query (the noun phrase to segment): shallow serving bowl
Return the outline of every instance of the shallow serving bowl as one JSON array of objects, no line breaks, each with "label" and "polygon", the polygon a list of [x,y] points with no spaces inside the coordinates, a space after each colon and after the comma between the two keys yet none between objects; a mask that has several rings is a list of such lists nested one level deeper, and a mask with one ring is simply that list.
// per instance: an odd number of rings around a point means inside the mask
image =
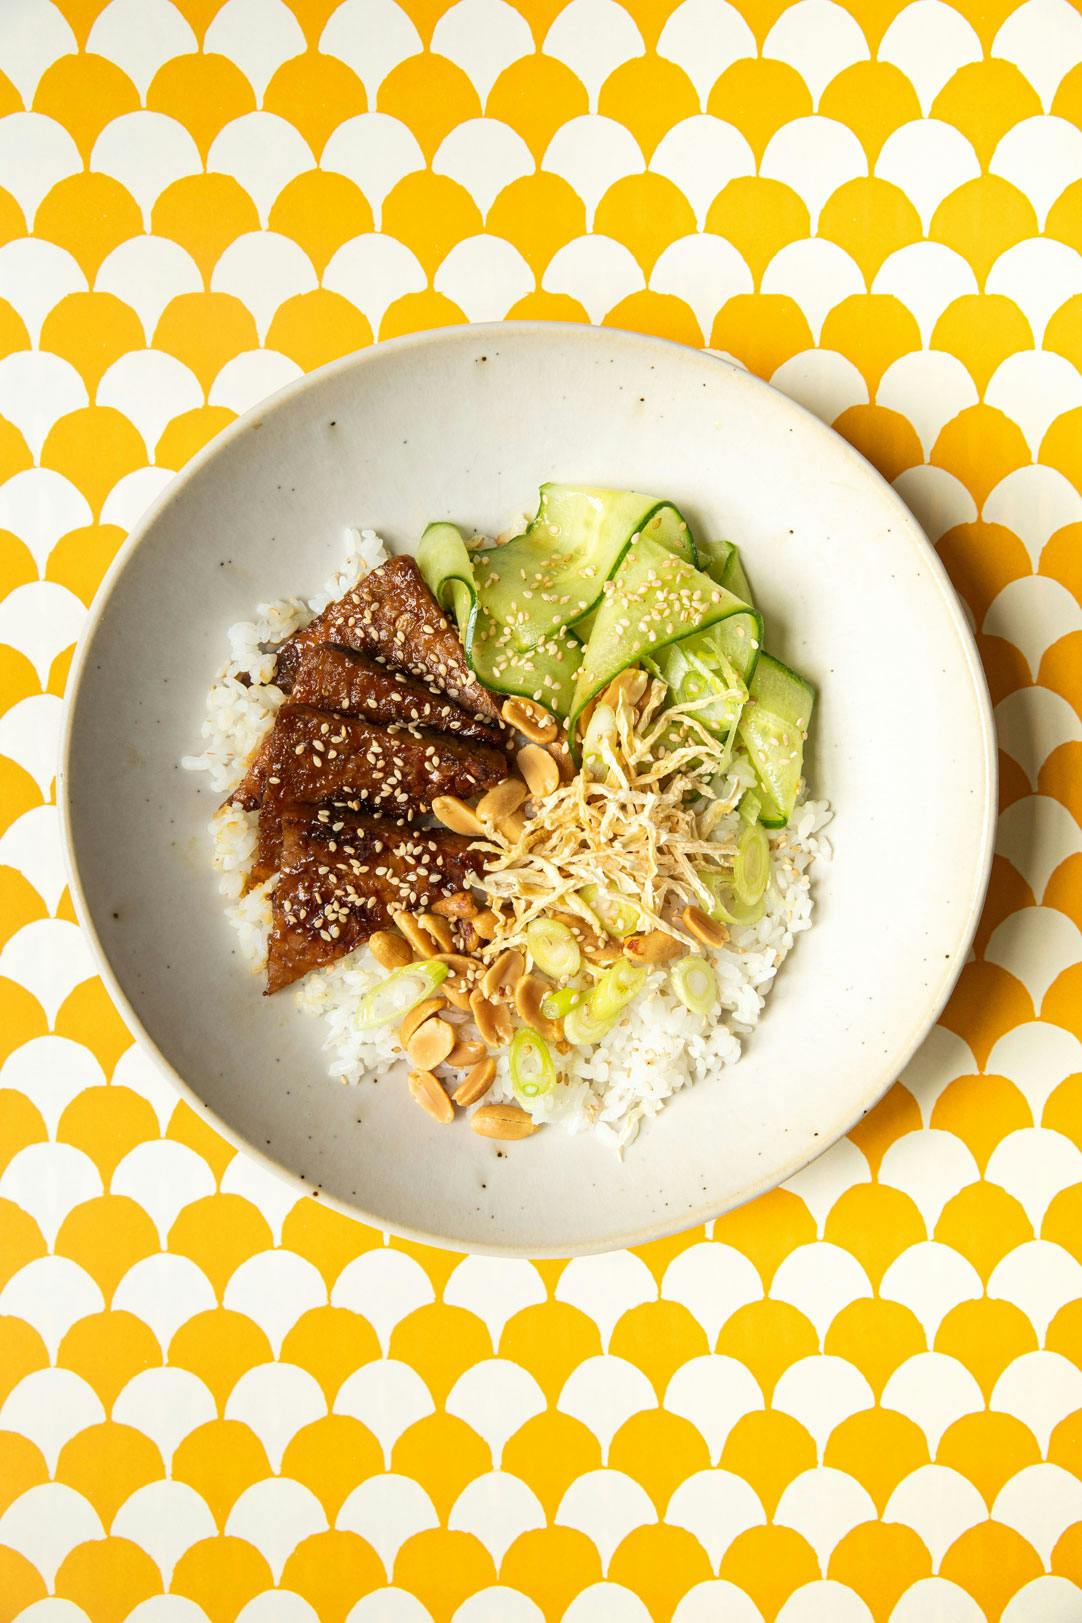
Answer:
[{"label": "shallow serving bowl", "polygon": [[[102,588],[73,672],[61,793],[76,902],[118,1008],[179,1089],[231,1138],[332,1203],[401,1233],[460,1247],[544,1255],[638,1242],[705,1219],[774,1185],[828,1146],[877,1101],[925,1036],[964,962],[988,876],[994,800],[994,753],[988,696],[963,614],[932,548],[891,488],[839,437],[770,387],[709,355],[627,333],[540,323],[429,332],[358,353],[299,382],[226,430],[176,479],[134,532]],[[818,874],[816,925],[798,941],[739,1065],[675,1098],[621,1161],[601,1142],[551,1129],[509,1146],[429,1122],[396,1078],[358,1090],[336,1084],[325,1072],[321,1023],[298,1012],[289,993],[268,1000],[238,958],[211,867],[207,823],[216,799],[177,759],[198,749],[205,694],[226,652],[225,629],[264,600],[316,591],[340,559],[345,525],[373,526],[397,549],[412,549],[426,521],[446,516],[491,533],[533,501],[544,479],[632,487],[673,497],[698,531],[739,542],[777,653],[812,678],[821,692],[808,771],[813,793],[834,802],[833,862]]]}]

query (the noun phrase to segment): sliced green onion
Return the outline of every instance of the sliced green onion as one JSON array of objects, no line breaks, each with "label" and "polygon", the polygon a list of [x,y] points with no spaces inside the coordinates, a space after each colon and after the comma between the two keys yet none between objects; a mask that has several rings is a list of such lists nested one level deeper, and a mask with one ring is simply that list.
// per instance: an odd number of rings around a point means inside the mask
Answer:
[{"label": "sliced green onion", "polygon": [[712,1011],[717,1001],[717,984],[713,969],[704,958],[696,956],[688,956],[676,962],[669,971],[672,988],[679,1000],[693,1013],[705,1016]]},{"label": "sliced green onion", "polygon": [[755,904],[744,904],[737,895],[732,883],[721,875],[707,870],[700,869],[696,871],[703,910],[716,922],[732,926],[747,925],[757,922],[765,912],[765,892]]},{"label": "sliced green onion", "polygon": [[602,779],[608,775],[609,768],[603,752],[604,742],[614,743],[619,738],[615,712],[609,704],[599,704],[593,712],[583,738],[582,753],[583,769],[592,777]]},{"label": "sliced green onion", "polygon": [[581,951],[572,931],[559,921],[539,918],[530,923],[526,933],[527,947],[537,967],[544,973],[556,979],[568,979],[577,974],[581,966]]},{"label": "sliced green onion", "polygon": [[750,824],[758,823],[762,807],[761,797],[752,790],[747,790],[740,800],[738,811],[742,820]]},{"label": "sliced green onion", "polygon": [[527,1100],[535,1099],[549,1092],[556,1083],[556,1068],[546,1040],[533,1027],[522,1027],[516,1033],[510,1046],[509,1065],[513,1090],[521,1098]]},{"label": "sliced green onion", "polygon": [[362,1029],[370,1029],[399,1021],[417,1004],[432,996],[449,973],[448,966],[436,960],[428,960],[398,968],[361,998],[357,1014],[357,1024]]},{"label": "sliced green onion", "polygon": [[770,849],[768,837],[763,829],[756,823],[747,827],[740,836],[733,866],[733,886],[738,899],[746,906],[752,906],[759,901],[765,892],[770,874]]},{"label": "sliced green onion", "polygon": [[592,996],[585,999],[572,1008],[564,1018],[563,1033],[566,1040],[577,1046],[586,1046],[596,1044],[608,1033],[613,1023],[612,1018],[599,1018],[591,1007]]},{"label": "sliced green onion", "polygon": [[589,884],[581,889],[578,894],[598,920],[603,929],[611,936],[622,939],[635,932],[641,921],[641,911],[638,905],[620,892],[597,884]]},{"label": "sliced green onion", "polygon": [[583,1002],[585,995],[583,991],[569,987],[564,987],[546,994],[541,1003],[541,1013],[549,1020],[563,1020]]},{"label": "sliced green onion", "polygon": [[589,996],[590,1011],[594,1018],[610,1022],[636,997],[648,978],[648,969],[644,966],[635,964],[626,959],[622,959],[608,967]]}]

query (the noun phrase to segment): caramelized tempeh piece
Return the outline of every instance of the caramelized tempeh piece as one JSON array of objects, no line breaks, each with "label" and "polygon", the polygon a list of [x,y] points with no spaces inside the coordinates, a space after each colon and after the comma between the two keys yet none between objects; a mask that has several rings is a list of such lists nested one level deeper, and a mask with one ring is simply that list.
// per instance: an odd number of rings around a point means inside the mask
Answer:
[{"label": "caramelized tempeh piece", "polygon": [[270,738],[271,749],[265,772],[257,858],[251,874],[252,883],[262,883],[281,863],[281,807],[291,803],[315,804],[332,800],[348,802],[409,822],[441,794],[469,796],[492,786],[506,775],[506,757],[500,750],[412,727],[383,728],[300,705],[281,708]]},{"label": "caramelized tempeh piece", "polygon": [[336,960],[391,922],[392,909],[423,910],[439,897],[457,891],[482,868],[481,857],[470,853],[468,840],[439,829],[412,831],[387,818],[362,814],[342,806],[312,807],[285,807],[282,812],[283,871],[272,897],[272,928],[269,942],[267,994],[275,993],[315,968]]},{"label": "caramelized tempeh piece", "polygon": [[397,556],[362,578],[349,592],[331,604],[307,626],[285,642],[278,652],[275,682],[288,692],[292,688],[303,653],[321,643],[336,643],[375,655],[392,667],[403,669],[443,692],[470,713],[498,722],[500,711],[496,700],[469,670],[459,637],[439,608],[412,558]]}]

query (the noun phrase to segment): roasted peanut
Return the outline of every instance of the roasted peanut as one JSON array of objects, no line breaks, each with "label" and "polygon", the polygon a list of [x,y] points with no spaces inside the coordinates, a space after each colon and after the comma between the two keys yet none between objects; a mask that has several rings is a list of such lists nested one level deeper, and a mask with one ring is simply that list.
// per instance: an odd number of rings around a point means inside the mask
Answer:
[{"label": "roasted peanut", "polygon": [[490,1088],[496,1073],[496,1061],[487,1055],[473,1066],[467,1075],[454,1091],[452,1096],[455,1103],[461,1106],[468,1106],[477,1102]]},{"label": "roasted peanut", "polygon": [[408,1011],[403,1019],[398,1032],[399,1040],[403,1048],[407,1048],[410,1040],[416,1030],[423,1022],[446,1006],[445,1000],[441,995],[423,1000]]},{"label": "roasted peanut", "polygon": [[454,832],[475,837],[483,835],[485,831],[484,826],[472,808],[457,797],[448,795],[436,797],[432,803],[432,811],[439,821]]},{"label": "roasted peanut", "polygon": [[559,1033],[559,1025],[543,1014],[541,1005],[550,987],[536,974],[525,974],[518,982],[514,990],[515,1007],[522,1019],[548,1040],[553,1040]]},{"label": "roasted peanut", "polygon": [[725,926],[711,919],[697,907],[689,904],[680,915],[680,921],[688,931],[702,944],[712,948],[720,948],[729,940],[729,932]]},{"label": "roasted peanut", "polygon": [[520,778],[509,777],[482,796],[476,808],[477,815],[483,821],[498,825],[501,820],[509,816],[521,806],[527,797],[527,788]]},{"label": "roasted peanut", "polygon": [[525,966],[523,955],[514,949],[507,949],[499,955],[482,976],[481,983],[481,990],[487,999],[493,1000],[510,993],[523,974]]},{"label": "roasted peanut", "polygon": [[454,1121],[454,1108],[446,1092],[436,1077],[429,1070],[416,1070],[409,1073],[408,1083],[412,1098],[436,1121],[442,1125],[447,1125]]},{"label": "roasted peanut", "polygon": [[649,679],[645,670],[628,668],[621,672],[608,684],[601,697],[602,702],[615,708],[621,701],[633,707],[645,694]]},{"label": "roasted peanut", "polygon": [[496,826],[499,832],[510,845],[516,845],[521,836],[525,827],[526,820],[521,810],[517,810],[503,817]]},{"label": "roasted peanut", "polygon": [[512,1023],[507,1004],[490,1002],[479,989],[470,996],[470,1009],[479,1033],[486,1046],[493,1047],[500,1046],[508,1041],[511,1035]]},{"label": "roasted peanut", "polygon": [[499,924],[497,914],[491,909],[484,909],[475,916],[470,922],[471,928],[478,937],[483,940],[490,940],[494,938]]},{"label": "roasted peanut", "polygon": [[452,930],[448,921],[434,912],[425,912],[419,915],[419,922],[429,935],[436,941],[441,952],[445,953],[454,952],[454,940]]},{"label": "roasted peanut", "polygon": [[558,735],[558,725],[550,713],[537,703],[521,696],[506,699],[501,710],[502,717],[508,725],[536,744],[552,742]]},{"label": "roasted peanut", "polygon": [[477,916],[478,908],[471,894],[467,891],[461,891],[439,899],[433,903],[432,911],[442,917],[453,921],[470,920]]},{"label": "roasted peanut", "polygon": [[650,965],[661,965],[686,955],[687,949],[684,944],[663,930],[653,930],[644,934],[631,936],[624,941],[623,948],[624,955],[635,962]]},{"label": "roasted peanut", "polygon": [[485,1057],[485,1046],[481,1041],[459,1040],[454,1048],[448,1056],[446,1064],[455,1069],[464,1070],[472,1069],[479,1061]]},{"label": "roasted peanut", "polygon": [[536,744],[531,743],[523,747],[517,754],[517,764],[532,797],[536,799],[548,798],[559,787],[560,775],[557,763],[549,751]]},{"label": "roasted peanut", "polygon": [[511,1104],[494,1104],[480,1107],[471,1118],[472,1130],[482,1136],[498,1140],[513,1141],[524,1139],[536,1131],[536,1125],[526,1112]]},{"label": "roasted peanut", "polygon": [[428,1071],[444,1061],[455,1046],[456,1034],[453,1028],[437,1014],[426,1019],[415,1029],[405,1047],[413,1066],[419,1070]]},{"label": "roasted peanut", "polygon": [[397,911],[392,914],[397,928],[402,934],[417,955],[425,959],[430,959],[436,956],[440,949],[438,944],[414,916],[404,911]]},{"label": "roasted peanut", "polygon": [[410,944],[398,930],[383,930],[375,933],[369,940],[369,947],[373,956],[382,967],[390,971],[404,966],[413,961],[414,953]]}]

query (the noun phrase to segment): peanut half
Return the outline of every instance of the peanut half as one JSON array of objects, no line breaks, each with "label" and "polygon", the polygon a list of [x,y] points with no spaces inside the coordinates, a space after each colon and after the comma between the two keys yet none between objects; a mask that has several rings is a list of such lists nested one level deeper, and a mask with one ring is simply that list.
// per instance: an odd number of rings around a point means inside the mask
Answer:
[{"label": "peanut half", "polygon": [[511,1037],[512,1024],[509,1010],[505,1004],[490,1002],[479,989],[470,996],[470,1010],[481,1038],[487,1047],[497,1047],[507,1042]]},{"label": "peanut half", "polygon": [[519,778],[508,778],[483,795],[476,808],[477,815],[483,821],[498,825],[502,819],[508,817],[522,805],[528,795],[526,785]]},{"label": "peanut half", "polygon": [[477,1102],[490,1089],[496,1073],[496,1061],[490,1056],[486,1056],[473,1066],[453,1094],[454,1102],[461,1106],[468,1106]]},{"label": "peanut half", "polygon": [[419,921],[403,909],[392,914],[397,928],[418,956],[425,959],[435,958],[440,949],[439,945],[424,928]]},{"label": "peanut half", "polygon": [[523,747],[517,754],[517,764],[533,798],[544,799],[553,794],[560,784],[560,772],[556,761],[549,751],[532,742]]},{"label": "peanut half", "polygon": [[409,1072],[408,1081],[410,1092],[415,1101],[437,1122],[442,1125],[448,1125],[454,1121],[454,1108],[446,1092],[436,1077],[429,1070],[417,1070]]},{"label": "peanut half", "polygon": [[446,1006],[443,996],[436,996],[422,1001],[407,1012],[399,1028],[399,1040],[403,1048],[407,1048],[410,1040],[414,1033],[421,1024]]},{"label": "peanut half", "polygon": [[523,954],[514,949],[505,949],[490,966],[481,979],[481,990],[487,999],[494,1000],[511,992],[523,974],[525,966]]},{"label": "peanut half", "polygon": [[700,942],[707,947],[718,948],[725,945],[729,938],[729,932],[725,926],[712,920],[701,910],[690,904],[680,914],[680,921],[688,931]]},{"label": "peanut half", "polygon": [[378,964],[389,971],[402,967],[412,962],[414,955],[411,945],[397,930],[381,930],[372,935],[369,941],[369,947]]},{"label": "peanut half", "polygon": [[650,965],[659,965],[671,962],[686,955],[687,949],[683,943],[663,930],[653,930],[644,934],[632,936],[625,940],[623,947],[624,955],[635,962]]},{"label": "peanut half", "polygon": [[540,705],[524,697],[515,697],[505,700],[501,710],[502,717],[508,725],[535,743],[549,743],[555,740],[558,734],[558,725],[550,713]]},{"label": "peanut half", "polygon": [[480,1135],[493,1139],[508,1141],[517,1141],[532,1135],[537,1130],[536,1125],[526,1112],[511,1104],[494,1104],[480,1107],[471,1118],[471,1129]]},{"label": "peanut half", "polygon": [[453,1027],[437,1015],[431,1015],[414,1030],[405,1046],[411,1063],[418,1070],[429,1071],[446,1059],[454,1047],[457,1039]]},{"label": "peanut half", "polygon": [[472,808],[458,797],[447,795],[436,797],[432,803],[432,811],[439,821],[454,832],[475,837],[485,834],[484,826]]}]

